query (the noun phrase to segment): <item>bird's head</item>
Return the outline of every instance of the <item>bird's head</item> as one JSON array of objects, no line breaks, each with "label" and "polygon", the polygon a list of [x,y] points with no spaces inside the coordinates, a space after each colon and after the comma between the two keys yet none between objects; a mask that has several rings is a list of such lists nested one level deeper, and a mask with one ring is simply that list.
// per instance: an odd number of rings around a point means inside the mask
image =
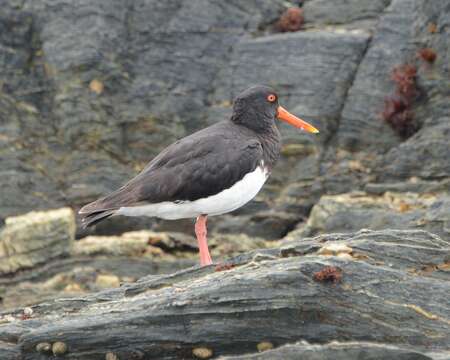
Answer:
[{"label": "bird's head", "polygon": [[270,87],[261,85],[257,85],[247,89],[237,96],[233,105],[233,113],[231,119],[234,122],[247,127],[258,132],[263,132],[273,126],[276,118],[288,123],[293,126],[312,133],[317,133],[320,131],[305,121],[295,116],[279,105],[278,96],[274,89]]}]

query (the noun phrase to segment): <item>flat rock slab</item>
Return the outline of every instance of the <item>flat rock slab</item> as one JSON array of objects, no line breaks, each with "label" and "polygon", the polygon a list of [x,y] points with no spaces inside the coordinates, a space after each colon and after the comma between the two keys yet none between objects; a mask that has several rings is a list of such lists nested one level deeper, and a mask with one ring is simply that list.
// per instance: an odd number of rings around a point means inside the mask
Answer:
[{"label": "flat rock slab", "polygon": [[[166,276],[151,276],[134,283],[86,296],[41,304],[33,307],[31,319],[19,320],[24,314],[22,309],[2,314],[2,322],[7,322],[0,326],[0,341],[7,342],[13,351],[18,351],[23,359],[45,359],[49,357],[36,351],[37,344],[62,342],[66,345],[65,359],[104,359],[108,351],[122,359],[168,359],[191,358],[199,351],[217,356],[242,354],[255,352],[261,342],[270,342],[274,347],[302,340],[312,343],[326,343],[332,341],[367,341],[407,347],[413,346],[418,352],[446,350],[450,341],[448,256],[450,252],[447,242],[424,231],[387,231],[369,231],[346,235],[332,234],[308,240],[305,248],[302,240],[287,242],[282,248],[268,249],[242,255],[234,260],[234,266],[194,268]],[[408,271],[412,264],[421,268],[424,263],[436,264],[436,270],[446,275],[446,279],[429,275],[431,271]],[[376,243],[362,254],[363,250],[352,250],[359,244],[367,244]],[[376,253],[380,258],[395,251],[394,255],[385,262],[375,258]]]},{"label": "flat rock slab", "polygon": [[381,181],[389,181],[404,179],[408,179],[414,176],[423,179],[428,179],[432,180],[450,178],[450,148],[448,142],[450,134],[450,117],[444,117],[431,120],[417,133],[399,146],[389,151],[382,159],[382,166],[377,170],[378,176]]},{"label": "flat rock slab", "polygon": [[340,232],[349,232],[361,229],[381,230],[386,228],[395,229],[423,229],[439,235],[444,239],[450,240],[450,197],[445,193],[425,193],[421,194],[405,192],[407,193],[386,192],[382,195],[369,194],[362,192],[354,192],[337,195],[323,195],[312,209],[307,222],[296,230],[299,235],[310,236],[333,231]]}]

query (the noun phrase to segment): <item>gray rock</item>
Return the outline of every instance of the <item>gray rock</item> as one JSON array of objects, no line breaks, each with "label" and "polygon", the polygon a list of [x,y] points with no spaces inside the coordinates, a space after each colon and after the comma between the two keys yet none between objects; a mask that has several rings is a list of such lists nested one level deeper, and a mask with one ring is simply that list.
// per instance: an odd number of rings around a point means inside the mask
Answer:
[{"label": "gray rock", "polygon": [[426,122],[423,128],[417,133],[399,146],[392,149],[383,157],[382,164],[378,170],[379,177],[380,181],[406,180],[412,177],[417,177],[420,179],[433,180],[446,178],[450,177],[450,148],[448,145],[448,140],[450,136],[450,118],[446,117],[437,120],[435,125]]},{"label": "gray rock", "polygon": [[[448,303],[449,282],[430,275],[429,271],[409,272],[411,265],[421,269],[422,264],[436,264],[436,272],[442,264],[442,271],[448,280],[444,260],[449,253],[448,243],[424,231],[397,231],[388,230],[380,232],[368,231],[345,235],[334,234],[307,240],[296,240],[280,249],[268,249],[258,262],[252,260],[256,254],[248,253],[238,258],[235,267],[227,271],[215,271],[214,267],[193,268],[170,275],[146,277],[135,283],[85,296],[33,306],[33,317],[26,321],[17,320],[21,311],[11,311],[0,314],[4,323],[0,327],[0,341],[6,341],[14,336],[17,343],[13,349],[26,359],[40,359],[35,345],[42,342],[64,342],[68,349],[66,359],[104,359],[106,352],[113,352],[120,358],[174,359],[192,356],[193,352],[212,353],[216,356],[245,354],[255,352],[261,342],[271,343],[274,347],[302,340],[312,343],[326,343],[332,341],[378,342],[381,348],[388,349],[390,345],[420,353],[431,351],[438,353],[448,349],[450,326],[447,316],[450,309]],[[340,274],[334,281],[328,282],[318,275],[325,271]],[[378,260],[390,255],[386,262]]]},{"label": "gray rock", "polygon": [[221,234],[240,234],[242,231],[252,237],[256,237],[271,240],[276,240],[281,238],[294,228],[299,220],[298,214],[279,211],[260,211],[255,213],[252,215],[242,215],[238,213],[237,216],[233,215],[225,216],[218,221],[216,225],[211,228],[213,232]]},{"label": "gray rock", "polygon": [[296,255],[301,256],[316,254],[327,257],[336,256],[346,259],[352,259],[366,262],[375,266],[383,266],[422,276],[433,277],[437,279],[448,279],[448,266],[450,242],[435,235],[422,230],[383,230],[379,231],[361,230],[355,233],[340,233],[320,235],[313,238],[303,238],[297,233],[291,233],[280,243],[282,256]]},{"label": "gray rock", "polygon": [[450,201],[448,195],[442,194],[391,193],[387,192],[382,195],[370,195],[359,192],[323,196],[313,208],[306,224],[302,224],[296,231],[300,234],[308,236],[320,233],[339,232],[352,232],[363,228],[375,230],[380,230],[388,228],[397,229],[425,229],[441,236],[446,239],[450,239],[450,216]]},{"label": "gray rock", "polygon": [[393,0],[380,19],[375,33],[366,54],[360,64],[353,84],[349,91],[342,114],[337,137],[339,146],[352,149],[361,149],[369,147],[379,151],[398,145],[401,141],[388,124],[382,121],[380,115],[383,109],[384,99],[393,91],[394,85],[390,79],[390,74],[394,66],[410,61],[415,55],[417,48],[415,41],[414,32],[418,26],[424,26],[423,19],[418,23],[417,5],[422,2],[418,0]]}]

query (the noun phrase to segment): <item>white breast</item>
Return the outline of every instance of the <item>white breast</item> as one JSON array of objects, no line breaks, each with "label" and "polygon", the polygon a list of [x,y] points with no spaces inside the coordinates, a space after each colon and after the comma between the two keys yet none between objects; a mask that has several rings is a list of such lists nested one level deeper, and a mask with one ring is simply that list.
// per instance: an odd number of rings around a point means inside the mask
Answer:
[{"label": "white breast", "polygon": [[218,215],[230,212],[244,205],[256,196],[265,182],[269,174],[267,170],[262,166],[258,166],[253,172],[247,174],[239,181],[229,188],[224,190],[217,194],[204,198],[193,201],[185,201],[180,203],[166,202],[130,207],[121,207],[116,213],[116,215],[135,216],[145,216],[158,217],[164,219],[170,219],[193,218],[203,214],[210,215]]}]

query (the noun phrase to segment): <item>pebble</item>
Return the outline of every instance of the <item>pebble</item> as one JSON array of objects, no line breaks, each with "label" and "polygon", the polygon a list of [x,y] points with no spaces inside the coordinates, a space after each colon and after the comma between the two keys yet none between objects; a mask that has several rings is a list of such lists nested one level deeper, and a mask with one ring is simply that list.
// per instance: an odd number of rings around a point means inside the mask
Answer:
[{"label": "pebble", "polygon": [[55,356],[57,356],[62,355],[66,353],[68,349],[66,344],[63,342],[55,342],[52,346],[52,351]]},{"label": "pebble", "polygon": [[200,347],[198,348],[194,348],[192,352],[194,356],[200,359],[208,359],[212,357],[213,355],[213,350],[205,347]]}]

